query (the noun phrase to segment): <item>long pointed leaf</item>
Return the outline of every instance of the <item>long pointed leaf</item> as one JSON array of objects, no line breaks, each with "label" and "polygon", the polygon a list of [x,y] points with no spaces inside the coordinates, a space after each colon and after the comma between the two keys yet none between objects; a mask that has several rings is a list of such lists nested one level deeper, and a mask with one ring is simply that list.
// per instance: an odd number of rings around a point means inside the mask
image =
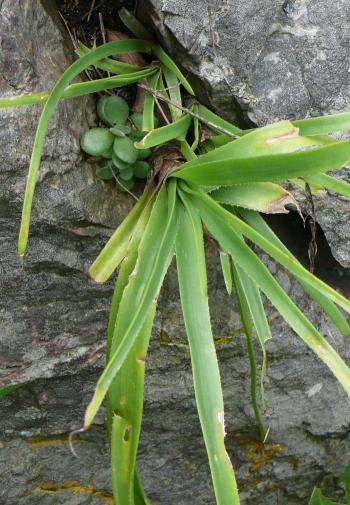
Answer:
[{"label": "long pointed leaf", "polygon": [[193,192],[206,206],[219,215],[226,224],[252,241],[261,248],[282,265],[299,280],[315,289],[333,301],[349,313],[350,311],[350,302],[345,297],[316,277],[301,265],[290,253],[288,254],[283,251],[273,243],[244,222],[223,208],[207,195],[203,193]]},{"label": "long pointed leaf", "polygon": [[131,40],[121,40],[108,43],[97,48],[73,63],[62,75],[58,80],[51,92],[42,112],[37,129],[29,168],[22,212],[22,217],[18,242],[18,251],[19,255],[25,254],[29,231],[30,217],[33,198],[40,165],[43,147],[50,120],[54,112],[57,105],[61,99],[65,89],[74,78],[91,65],[107,56],[118,53],[123,53],[133,51],[150,52],[154,44],[145,41]]},{"label": "long pointed leaf", "polygon": [[331,190],[332,191],[350,198],[350,184],[343,180],[330,176],[322,173],[314,175],[307,177],[307,181],[313,184],[319,185]]},{"label": "long pointed leaf", "polygon": [[[332,170],[344,166],[350,157],[350,141],[341,141],[321,147],[299,152],[277,154],[234,159],[235,158],[201,163],[201,157],[183,165],[183,168],[173,173],[173,176],[201,185],[219,186],[253,182],[271,182],[284,180],[300,176],[309,176],[324,171]],[[194,167],[189,164],[196,164]]]},{"label": "long pointed leaf", "polygon": [[157,145],[162,144],[176,138],[183,136],[187,131],[191,123],[192,118],[188,115],[184,115],[183,117],[174,122],[162,127],[156,129],[146,134],[144,138],[135,144],[135,147],[141,149],[153,147]]},{"label": "long pointed leaf", "polygon": [[128,215],[115,231],[94,262],[89,269],[89,275],[97,282],[101,283],[106,281],[112,274],[124,257],[126,253],[130,238],[136,223],[147,204],[149,200],[152,189],[151,186],[144,191],[144,193]]},{"label": "long pointed leaf", "polygon": [[[300,276],[298,280],[310,297],[316,301],[330,318],[338,329],[343,335],[350,335],[350,327],[345,317],[334,303],[325,295],[321,293],[310,285],[303,282],[303,278]],[[243,209],[239,209],[240,214],[247,223],[259,233],[267,239],[282,251],[291,257],[294,257],[287,248],[279,239],[261,216],[256,212]]]},{"label": "long pointed leaf", "polygon": [[222,187],[211,192],[210,195],[217,202],[228,204],[255,210],[268,214],[279,213],[289,213],[285,205],[297,205],[295,200],[290,193],[280,186],[274,183],[266,182],[258,183],[238,184],[238,185]]},{"label": "long pointed leaf", "polygon": [[[193,226],[187,213],[183,212],[176,244],[176,253],[179,281],[182,309],[190,348],[194,385],[197,407],[207,450],[217,505],[239,505],[239,499],[233,469],[225,448],[224,439],[225,432],[224,423],[224,409],[219,370],[211,328],[207,295],[203,297],[203,292],[200,287],[205,277],[205,268],[203,238],[193,236]],[[193,208],[193,216],[197,215],[198,226],[200,226],[198,213]],[[199,251],[198,243],[201,239],[202,246]]]},{"label": "long pointed leaf", "polygon": [[342,385],[345,391],[350,395],[350,370],[333,348],[320,334],[280,286],[262,262],[255,254],[232,230],[239,232],[239,228],[232,226],[231,220],[223,216],[221,212],[209,205],[206,200],[195,198],[198,203],[204,223],[212,234],[219,242],[222,248],[232,255],[235,261],[245,271],[267,296],[286,321],[291,327],[330,369]]},{"label": "long pointed leaf", "polygon": [[299,128],[301,135],[314,135],[325,134],[333,132],[350,130],[350,112],[336,114],[298,120],[293,121],[294,125]]},{"label": "long pointed leaf", "polygon": [[[142,129],[144,131],[150,131],[154,129],[154,109],[155,99],[152,94],[145,91],[144,104],[143,114]],[[148,87],[152,89],[156,89],[160,75],[159,71],[154,75],[147,79],[147,83]]]},{"label": "long pointed leaf", "polygon": [[174,62],[164,51],[159,45],[154,45],[153,52],[160,62],[170,70],[174,72],[177,77],[188,93],[194,96],[194,92],[188,81]]},{"label": "long pointed leaf", "polygon": [[[140,71],[131,73],[83,82],[72,84],[66,87],[62,95],[62,100],[68,99],[85,95],[105,90],[117,88],[131,84],[155,73],[158,69],[150,67]],[[27,105],[40,104],[44,104],[49,98],[51,91],[44,91],[46,92],[26,93],[21,95],[6,97],[0,97],[0,108],[14,107]]]},{"label": "long pointed leaf", "polygon": [[97,384],[95,393],[86,411],[85,418],[85,427],[90,426],[105,396],[110,385],[126,358],[147,315],[154,298],[158,296],[159,291],[172,257],[178,222],[178,207],[176,197],[176,184],[170,183],[169,190],[169,204],[167,200],[167,188],[163,186],[153,207],[151,215],[140,246],[138,260],[120,304],[117,320],[116,333],[123,335],[117,348],[111,357]]},{"label": "long pointed leaf", "polygon": [[239,308],[241,319],[247,341],[248,352],[251,372],[251,396],[254,413],[258,426],[261,439],[263,442],[266,435],[266,431],[262,417],[260,413],[257,398],[257,390],[256,386],[257,380],[257,369],[254,346],[253,344],[252,323],[251,314],[247,299],[245,295],[242,283],[234,264],[233,267],[233,273]]},{"label": "long pointed leaf", "polygon": [[[136,340],[120,370],[110,387],[107,404],[112,418],[111,444],[112,477],[113,493],[116,503],[121,503],[127,505],[134,505],[134,484],[136,465],[136,459],[142,419],[145,360],[152,328],[156,305],[154,301],[149,308],[149,312]],[[112,348],[112,355],[116,348],[119,340],[116,334],[115,349]]]},{"label": "long pointed leaf", "polygon": [[[182,101],[179,80],[174,72],[163,65],[162,67],[163,75],[164,75],[170,99],[172,102],[182,106]],[[180,109],[174,106],[169,104],[169,108],[173,122],[180,118],[183,113]]]}]

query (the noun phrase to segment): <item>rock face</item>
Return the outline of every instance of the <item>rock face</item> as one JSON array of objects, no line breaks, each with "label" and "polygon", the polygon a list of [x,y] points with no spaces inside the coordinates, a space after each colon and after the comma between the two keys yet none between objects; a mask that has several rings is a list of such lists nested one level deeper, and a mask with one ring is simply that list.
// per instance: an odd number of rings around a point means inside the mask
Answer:
[{"label": "rock face", "polygon": [[[95,121],[93,100],[79,99],[61,104],[53,120],[47,140],[36,194],[28,253],[22,262],[17,258],[15,249],[27,167],[40,108],[0,109],[0,255],[1,259],[0,340],[0,384],[24,384],[15,393],[0,401],[0,505],[99,505],[112,504],[108,454],[102,414],[91,431],[75,439],[74,445],[78,458],[74,457],[67,444],[67,433],[81,426],[84,410],[103,362],[104,337],[112,285],[98,286],[87,279],[86,270],[113,229],[132,206],[132,200],[95,178],[95,167],[84,160],[79,149],[79,135]],[[266,389],[271,434],[266,445],[256,442],[256,431],[249,395],[248,359],[235,305],[226,296],[215,251],[208,245],[208,263],[213,325],[221,367],[227,409],[226,422],[228,451],[236,469],[243,505],[305,504],[314,484],[324,486],[335,499],[339,492],[333,479],[340,474],[348,460],[350,408],[345,394],[328,371],[269,308],[274,337],[268,344],[269,366]],[[207,462],[195,408],[188,351],[181,319],[175,268],[171,267],[162,295],[147,365],[145,413],[139,465],[152,505],[197,504],[214,504]],[[49,89],[71,59],[60,32],[38,0],[1,0],[0,5],[0,95]],[[329,325],[283,270],[270,263],[273,273],[344,357],[349,360],[348,343]],[[186,17],[186,34],[195,28],[195,1],[185,10],[185,2],[163,2],[158,7],[157,15],[169,32],[169,22]],[[207,58],[207,73],[218,79],[218,87],[210,92],[216,105],[232,99],[220,70]],[[262,15],[261,23],[270,22],[274,12],[272,1],[252,11],[242,2],[236,6],[236,18]],[[211,39],[204,28],[197,38],[199,45],[211,54]],[[238,52],[246,63],[254,59],[247,40]],[[304,115],[303,100],[294,94],[288,89],[299,115]],[[183,41],[184,65],[191,61],[192,55]],[[225,45],[239,43],[226,29]],[[288,39],[282,28],[276,29],[275,38]],[[342,98],[346,93],[339,88],[337,107],[343,107]],[[253,28],[261,40],[265,24]],[[286,114],[281,101],[274,114]],[[261,118],[267,105],[261,98]],[[246,75],[252,75],[252,67],[247,66]]]},{"label": "rock face", "polygon": [[[317,2],[309,0],[145,0],[139,6],[139,17],[152,25],[167,49],[193,78],[196,91],[222,115],[240,122],[262,125],[283,119],[295,119],[350,110],[350,54],[348,49],[350,41],[350,3],[346,0]],[[331,196],[316,204],[317,217],[328,239],[334,255],[343,266],[350,267],[350,223],[343,218],[349,212],[349,204]]]}]

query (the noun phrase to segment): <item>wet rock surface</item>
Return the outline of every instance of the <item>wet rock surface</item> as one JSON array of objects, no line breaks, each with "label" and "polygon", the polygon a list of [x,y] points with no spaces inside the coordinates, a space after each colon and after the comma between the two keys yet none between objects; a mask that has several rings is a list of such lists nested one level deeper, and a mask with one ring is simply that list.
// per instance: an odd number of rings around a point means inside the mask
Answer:
[{"label": "wet rock surface", "polygon": [[[27,167],[40,108],[36,107],[0,110],[0,384],[20,383],[25,385],[0,402],[0,505],[99,505],[112,503],[108,455],[102,412],[92,430],[75,438],[74,447],[78,457],[72,455],[67,442],[67,434],[81,425],[84,410],[103,363],[104,338],[112,284],[98,286],[87,279],[86,269],[114,228],[134,203],[110,185],[97,180],[94,166],[86,161],[79,150],[79,135],[95,121],[93,99],[79,99],[62,104],[51,123],[36,193],[28,252],[24,260],[19,260],[15,250]],[[323,486],[334,499],[340,494],[335,477],[339,476],[348,460],[350,408],[345,394],[325,367],[269,308],[274,337],[268,344],[269,366],[266,387],[268,409],[267,420],[272,430],[266,445],[259,444],[249,397],[249,368],[244,340],[234,302],[226,297],[215,250],[208,244],[208,262],[213,326],[221,368],[227,409],[226,416],[227,446],[236,470],[243,505],[256,502],[262,505],[305,504],[314,484]],[[205,505],[214,504],[206,456],[194,402],[189,355],[181,319],[175,267],[171,267],[163,290],[147,364],[145,409],[139,466],[150,500],[156,505],[199,503]],[[61,33],[38,0],[2,0],[0,4],[0,93],[9,95],[50,88],[72,58]],[[273,273],[347,361],[350,353],[346,340],[338,334],[283,271],[270,263]],[[175,9],[170,2],[162,2],[163,7]]]}]

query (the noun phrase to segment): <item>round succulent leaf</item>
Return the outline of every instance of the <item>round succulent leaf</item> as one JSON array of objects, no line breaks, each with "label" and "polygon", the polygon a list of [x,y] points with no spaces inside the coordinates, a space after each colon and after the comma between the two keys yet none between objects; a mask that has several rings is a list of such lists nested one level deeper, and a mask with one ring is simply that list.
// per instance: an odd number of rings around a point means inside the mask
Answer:
[{"label": "round succulent leaf", "polygon": [[104,128],[92,128],[84,133],[81,138],[80,144],[82,149],[87,153],[93,156],[101,156],[109,150],[113,143],[115,137],[113,135],[108,129]]},{"label": "round succulent leaf", "polygon": [[110,127],[110,132],[115,135],[123,137],[127,135],[131,132],[131,126],[127,124],[115,124],[111,129]]},{"label": "round succulent leaf", "polygon": [[105,180],[109,180],[114,179],[113,171],[109,165],[105,165],[100,167],[99,168],[97,171],[97,175],[100,179]]},{"label": "round succulent leaf", "polygon": [[110,148],[101,154],[102,157],[107,159],[111,159],[113,154],[113,146],[110,147]]},{"label": "round succulent leaf", "polygon": [[127,163],[132,164],[137,160],[138,156],[138,150],[134,146],[133,141],[128,137],[115,137],[113,145],[114,154],[121,160]]},{"label": "round succulent leaf", "polygon": [[[116,124],[125,124],[127,120],[129,113],[129,108],[127,102],[122,98],[118,96],[110,96],[106,97],[102,97],[103,100],[98,108],[98,113],[103,121],[113,127]],[[99,106],[100,100],[98,104]]]},{"label": "round succulent leaf", "polygon": [[104,104],[105,102],[108,98],[108,96],[104,96],[100,97],[97,103],[97,113],[99,117],[103,122],[107,122],[104,113]]},{"label": "round succulent leaf", "polygon": [[112,159],[113,163],[118,170],[123,170],[127,169],[130,165],[130,164],[121,160],[113,153]]},{"label": "round succulent leaf", "polygon": [[149,164],[149,163],[139,160],[141,161],[136,161],[132,166],[132,167],[135,177],[140,178],[146,178],[151,168]]},{"label": "round succulent leaf", "polygon": [[134,172],[131,166],[130,166],[124,170],[121,170],[119,174],[120,179],[124,180],[122,181],[127,181],[131,179],[134,175]]},{"label": "round succulent leaf", "polygon": [[135,180],[132,176],[132,178],[128,180],[122,180],[118,175],[117,180],[117,184],[120,190],[124,191],[133,189],[133,188],[135,184]]},{"label": "round succulent leaf", "polygon": [[150,157],[152,153],[151,149],[147,148],[145,149],[139,149],[138,152],[138,158],[139,160],[143,160]]}]

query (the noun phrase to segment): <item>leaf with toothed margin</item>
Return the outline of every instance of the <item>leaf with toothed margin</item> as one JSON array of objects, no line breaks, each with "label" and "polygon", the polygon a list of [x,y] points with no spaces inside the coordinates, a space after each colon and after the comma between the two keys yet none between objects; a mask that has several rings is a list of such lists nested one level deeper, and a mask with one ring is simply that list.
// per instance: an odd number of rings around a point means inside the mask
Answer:
[{"label": "leaf with toothed margin", "polygon": [[138,251],[138,261],[126,287],[119,308],[115,331],[122,336],[117,348],[110,358],[104,370],[97,383],[95,393],[86,410],[84,427],[90,426],[112,382],[125,360],[137,337],[139,331],[146,318],[149,309],[154,300],[158,296],[160,288],[174,252],[174,243],[178,226],[178,204],[176,194],[176,182],[170,181],[168,185],[164,185],[160,191],[155,202]]},{"label": "leaf with toothed margin", "polygon": [[222,208],[209,197],[198,193],[198,197],[194,196],[195,201],[199,207],[202,218],[209,231],[215,238],[223,249],[236,259],[235,261],[265,294],[290,326],[328,367],[338,380],[346,392],[350,395],[350,370],[342,359],[331,346],[293,302],[273,277],[267,268],[245,242],[238,237],[236,233],[241,233],[245,227],[240,226],[240,220]]},{"label": "leaf with toothed margin", "polygon": [[225,186],[211,192],[210,195],[215,201],[226,204],[255,210],[267,214],[284,213],[288,213],[287,205],[291,205],[294,207],[299,207],[293,196],[293,195],[277,184],[268,182],[256,183],[239,184],[232,186]]},{"label": "leaf with toothed margin", "polygon": [[[320,292],[309,284],[305,283],[301,274],[298,278],[298,280],[308,294],[324,311],[343,335],[350,336],[350,327],[345,317],[334,303],[329,298],[326,294]],[[286,246],[279,239],[261,216],[257,212],[244,209],[237,209],[242,218],[256,231],[263,236],[283,252],[293,258],[293,256]]]}]

